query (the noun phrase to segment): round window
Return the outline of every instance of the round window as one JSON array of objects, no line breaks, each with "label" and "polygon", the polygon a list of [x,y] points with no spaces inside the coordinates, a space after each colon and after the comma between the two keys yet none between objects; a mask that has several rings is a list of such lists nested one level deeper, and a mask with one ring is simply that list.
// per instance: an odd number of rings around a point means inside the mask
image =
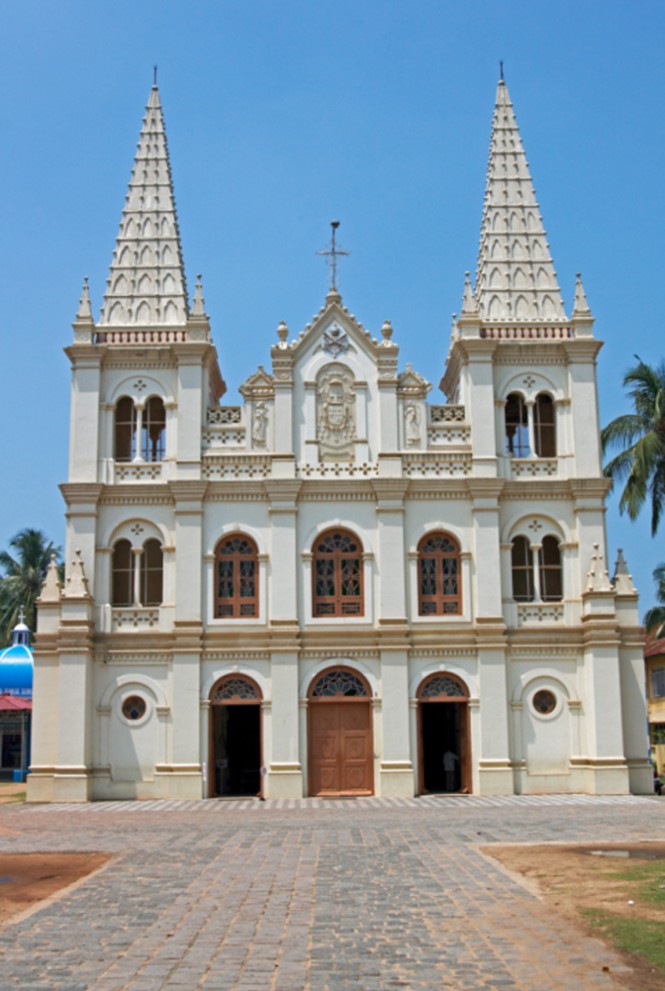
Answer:
[{"label": "round window", "polygon": [[123,701],[121,710],[124,717],[130,721],[135,721],[140,719],[145,715],[147,707],[144,699],[136,694],[128,697]]},{"label": "round window", "polygon": [[557,699],[553,692],[549,690],[543,689],[538,691],[533,695],[532,704],[534,709],[538,714],[547,715],[553,712],[557,704]]}]

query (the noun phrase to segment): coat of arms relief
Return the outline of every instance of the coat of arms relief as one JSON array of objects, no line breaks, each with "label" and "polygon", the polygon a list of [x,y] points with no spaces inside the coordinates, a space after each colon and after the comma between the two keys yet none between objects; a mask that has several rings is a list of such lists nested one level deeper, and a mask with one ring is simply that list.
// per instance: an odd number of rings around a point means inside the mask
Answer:
[{"label": "coat of arms relief", "polygon": [[317,378],[317,435],[321,460],[354,460],[354,442],[356,435],[356,401],[354,376],[349,368],[340,364],[330,364],[323,368]]}]

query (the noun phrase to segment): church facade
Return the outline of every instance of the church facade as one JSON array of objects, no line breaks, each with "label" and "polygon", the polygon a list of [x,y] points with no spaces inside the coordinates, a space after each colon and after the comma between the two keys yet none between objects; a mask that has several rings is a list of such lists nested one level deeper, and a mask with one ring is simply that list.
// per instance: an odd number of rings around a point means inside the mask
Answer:
[{"label": "church facade", "polygon": [[442,400],[427,401],[432,385],[401,359],[389,322],[373,335],[348,312],[333,279],[323,307],[302,331],[279,324],[268,367],[259,366],[241,386],[242,406],[222,405],[225,388],[198,280],[191,304],[187,294],[162,111],[157,87],[150,92],[99,321],[94,320],[86,284],[73,327],[69,478],[62,488],[67,509],[66,580],[61,588],[54,564],[41,594],[35,652],[33,741],[29,801],[252,795],[274,798],[335,795],[409,796],[431,792],[495,794],[558,792],[619,793],[650,792],[641,632],[635,590],[621,554],[612,580],[606,569],[604,502],[609,487],[601,472],[595,369],[600,344],[579,278],[570,317],[566,315],[508,90],[502,80],[497,89],[475,286],[468,277],[441,382]]}]

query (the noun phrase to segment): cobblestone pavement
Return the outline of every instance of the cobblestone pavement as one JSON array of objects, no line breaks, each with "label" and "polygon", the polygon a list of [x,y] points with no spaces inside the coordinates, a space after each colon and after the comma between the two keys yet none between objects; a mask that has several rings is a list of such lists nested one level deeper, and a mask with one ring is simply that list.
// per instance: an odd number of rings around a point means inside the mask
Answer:
[{"label": "cobblestone pavement", "polygon": [[434,797],[414,800],[362,799],[349,801],[100,803],[81,806],[3,806],[0,810],[0,851],[105,851],[114,855],[105,868],[29,915],[0,929],[0,988],[4,991],[154,991],[161,988],[216,991],[388,991],[399,988],[468,991],[616,991],[629,976],[618,957],[599,941],[583,935],[478,852],[478,844],[497,842],[590,842],[664,839],[665,799],[590,797],[529,798]]}]

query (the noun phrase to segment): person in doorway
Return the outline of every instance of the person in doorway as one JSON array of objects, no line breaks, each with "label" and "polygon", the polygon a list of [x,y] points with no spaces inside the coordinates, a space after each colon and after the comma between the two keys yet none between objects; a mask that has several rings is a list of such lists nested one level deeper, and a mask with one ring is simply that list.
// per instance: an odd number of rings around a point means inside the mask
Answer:
[{"label": "person in doorway", "polygon": [[443,758],[443,762],[445,781],[445,787],[446,791],[452,792],[457,790],[456,782],[457,774],[457,767],[460,761],[458,755],[451,750],[447,750],[444,754]]}]

